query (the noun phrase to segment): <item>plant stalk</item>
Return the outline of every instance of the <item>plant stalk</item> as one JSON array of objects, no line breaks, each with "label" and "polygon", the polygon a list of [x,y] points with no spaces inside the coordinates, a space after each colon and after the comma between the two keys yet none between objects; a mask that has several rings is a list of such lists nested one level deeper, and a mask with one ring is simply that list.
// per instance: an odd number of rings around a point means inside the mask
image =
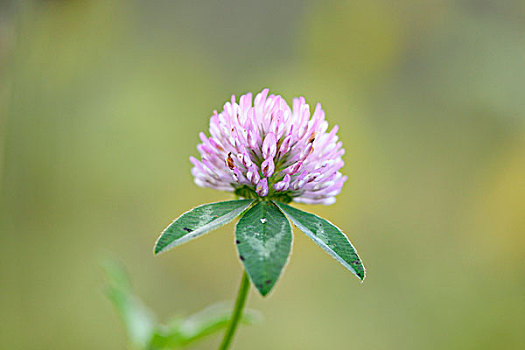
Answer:
[{"label": "plant stalk", "polygon": [[218,350],[225,350],[229,348],[238,325],[241,318],[250,287],[250,281],[246,271],[243,270],[243,274],[237,297],[231,320],[222,342]]}]

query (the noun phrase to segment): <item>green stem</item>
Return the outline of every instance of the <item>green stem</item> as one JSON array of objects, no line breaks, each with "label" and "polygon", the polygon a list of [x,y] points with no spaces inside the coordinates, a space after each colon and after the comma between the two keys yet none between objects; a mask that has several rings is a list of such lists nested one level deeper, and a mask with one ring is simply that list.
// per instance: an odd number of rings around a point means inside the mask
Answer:
[{"label": "green stem", "polygon": [[222,342],[218,350],[227,350],[232,340],[237,327],[242,316],[243,309],[247,298],[250,287],[250,281],[248,275],[244,270],[238,293],[230,324],[226,332]]}]

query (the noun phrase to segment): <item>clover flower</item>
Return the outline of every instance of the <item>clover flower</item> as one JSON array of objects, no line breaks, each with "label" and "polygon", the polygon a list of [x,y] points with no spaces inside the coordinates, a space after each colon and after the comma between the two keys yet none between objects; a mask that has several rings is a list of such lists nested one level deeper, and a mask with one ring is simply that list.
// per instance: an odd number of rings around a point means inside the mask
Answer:
[{"label": "clover flower", "polygon": [[240,199],[201,205],[181,215],[164,230],[155,244],[154,252],[158,254],[198,237],[239,217],[235,231],[235,242],[239,258],[244,268],[243,289],[251,282],[264,297],[271,291],[281,274],[290,256],[293,238],[291,222],[326,252],[361,280],[365,279],[365,269],[355,249],[344,233],[329,221],[285,204],[292,201],[315,204],[332,204],[346,179],[339,171],[344,164],[341,158],[344,152],[342,144],[337,137],[337,125],[329,131],[322,108],[318,103],[311,117],[308,105],[303,97],[294,99],[291,109],[280,95],[268,95],[268,88],[257,95],[253,101],[250,93],[241,96],[237,104],[235,97],[225,104],[222,113],[215,112],[210,121],[210,137],[200,133],[202,143],[198,145],[201,160],[192,157],[194,181],[201,186],[234,192]]},{"label": "clover flower", "polygon": [[333,127],[328,133],[328,124],[325,120],[325,114],[318,102],[312,116],[309,106],[303,97],[293,98],[292,109],[280,95],[268,95],[269,89],[264,89],[252,100],[252,93],[240,96],[238,104],[234,95],[223,107],[223,111],[219,113],[215,111],[210,120],[210,138],[200,132],[201,143],[197,147],[202,159],[190,158],[193,165],[192,172],[195,182],[199,186],[234,192],[240,197],[249,198],[266,197],[284,202],[292,201],[311,204],[332,204],[347,178],[339,172],[344,163],[340,157],[345,153],[337,136],[338,126]]}]

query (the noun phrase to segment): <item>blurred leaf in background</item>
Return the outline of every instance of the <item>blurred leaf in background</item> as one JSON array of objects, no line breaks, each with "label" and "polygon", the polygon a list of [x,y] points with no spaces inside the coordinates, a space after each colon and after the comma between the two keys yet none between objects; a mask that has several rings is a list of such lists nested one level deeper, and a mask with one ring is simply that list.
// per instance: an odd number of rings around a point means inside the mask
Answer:
[{"label": "blurred leaf in background", "polygon": [[[156,350],[182,348],[202,338],[225,330],[230,323],[232,312],[232,307],[224,303],[214,304],[197,313],[187,317],[176,316],[166,325],[158,323],[152,311],[148,309],[134,293],[131,287],[129,277],[120,264],[113,260],[108,259],[102,264],[108,280],[107,294],[115,307],[126,329],[127,336],[133,349]],[[241,323],[247,325],[260,321],[261,316],[258,312],[251,310],[246,310],[242,316]]]}]

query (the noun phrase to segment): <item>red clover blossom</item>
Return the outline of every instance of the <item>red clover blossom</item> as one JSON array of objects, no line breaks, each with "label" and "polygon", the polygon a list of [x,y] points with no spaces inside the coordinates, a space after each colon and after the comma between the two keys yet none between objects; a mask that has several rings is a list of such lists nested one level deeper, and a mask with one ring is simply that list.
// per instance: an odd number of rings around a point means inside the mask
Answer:
[{"label": "red clover blossom", "polygon": [[311,204],[333,204],[347,178],[339,172],[344,163],[340,157],[345,153],[336,134],[339,127],[333,127],[328,133],[328,124],[325,120],[325,114],[318,102],[311,117],[310,107],[303,97],[293,98],[292,109],[280,95],[268,95],[269,89],[263,89],[252,102],[252,93],[242,95],[237,103],[234,95],[224,106],[221,113],[214,112],[211,118],[209,130],[211,137],[207,137],[204,133],[200,133],[201,144],[197,147],[201,155],[201,161],[191,156],[190,161],[194,164],[192,171],[196,185],[234,192],[239,196],[247,198],[267,197],[285,202],[292,201]]}]

